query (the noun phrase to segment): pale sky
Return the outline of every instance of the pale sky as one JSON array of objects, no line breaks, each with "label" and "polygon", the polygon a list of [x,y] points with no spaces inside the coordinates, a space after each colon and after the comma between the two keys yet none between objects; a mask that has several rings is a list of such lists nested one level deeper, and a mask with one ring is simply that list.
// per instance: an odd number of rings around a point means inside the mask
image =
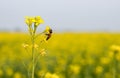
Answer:
[{"label": "pale sky", "polygon": [[45,23],[39,27],[39,30],[45,28],[46,25],[50,25],[51,26],[53,30],[58,31],[120,31],[120,0],[0,0],[0,30],[11,30],[20,29],[24,31],[25,29],[25,32],[27,27],[26,24],[24,22],[24,17],[27,16],[34,16],[39,15],[44,19]]}]

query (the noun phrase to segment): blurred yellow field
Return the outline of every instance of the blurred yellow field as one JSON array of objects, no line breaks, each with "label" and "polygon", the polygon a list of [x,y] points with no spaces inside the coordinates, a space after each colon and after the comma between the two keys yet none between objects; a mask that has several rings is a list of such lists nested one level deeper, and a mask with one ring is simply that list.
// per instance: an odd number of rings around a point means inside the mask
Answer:
[{"label": "blurred yellow field", "polygon": [[[39,59],[39,61],[36,67],[37,67],[35,71],[35,78],[42,78],[43,75],[46,78],[120,78],[120,34],[104,33],[56,33],[58,34],[53,34],[52,37],[47,43],[42,45],[41,47],[44,46],[46,50],[47,55],[45,56],[41,56]],[[25,48],[23,48],[22,44],[25,43],[29,42],[29,37],[27,34],[23,33],[0,33],[0,78],[27,78],[27,68],[23,65],[28,63],[30,56],[25,52]],[[38,38],[38,43],[37,43],[39,46],[39,40]]]}]

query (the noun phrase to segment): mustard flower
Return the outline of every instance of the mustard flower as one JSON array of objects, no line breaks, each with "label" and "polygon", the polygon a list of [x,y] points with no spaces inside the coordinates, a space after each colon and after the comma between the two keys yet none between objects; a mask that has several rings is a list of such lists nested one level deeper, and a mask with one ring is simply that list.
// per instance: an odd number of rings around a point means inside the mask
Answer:
[{"label": "mustard flower", "polygon": [[58,75],[54,73],[55,74],[52,74],[48,72],[47,74],[46,72],[45,78],[59,78],[59,76]]},{"label": "mustard flower", "polygon": [[16,72],[13,77],[14,78],[23,78],[21,73],[17,72]]},{"label": "mustard flower", "polygon": [[3,70],[0,69],[0,76],[4,75],[3,74]]},{"label": "mustard flower", "polygon": [[42,49],[40,52],[41,57],[42,56],[45,56],[46,54],[45,49]]},{"label": "mustard flower", "polygon": [[21,45],[25,48],[29,47],[29,45],[24,43]]},{"label": "mustard flower", "polygon": [[34,48],[37,49],[38,49],[39,46],[36,44],[34,44]]},{"label": "mustard flower", "polygon": [[37,16],[33,19],[35,20],[34,23],[35,21],[35,26],[39,26],[37,25],[44,23],[44,20],[39,16]]},{"label": "mustard flower", "polygon": [[120,46],[118,45],[113,45],[110,47],[111,49],[114,53],[114,54],[118,54],[120,51]]},{"label": "mustard flower", "polygon": [[7,68],[6,71],[6,75],[8,76],[12,76],[14,72],[13,71],[11,68]]},{"label": "mustard flower", "polygon": [[106,57],[102,57],[100,60],[101,63],[104,64],[109,64],[111,60],[109,59],[111,58]]},{"label": "mustard flower", "polygon": [[96,74],[99,74],[103,72],[103,67],[101,66],[97,66],[95,70]]},{"label": "mustard flower", "polygon": [[25,22],[28,26],[32,26],[33,22],[35,22],[34,18],[33,17],[29,17],[27,16],[25,20]]},{"label": "mustard flower", "polygon": [[70,65],[70,71],[74,73],[75,74],[79,74],[80,70],[81,69],[79,65]]},{"label": "mustard flower", "polygon": [[50,33],[51,28],[48,26],[46,26],[45,32],[48,33]]}]

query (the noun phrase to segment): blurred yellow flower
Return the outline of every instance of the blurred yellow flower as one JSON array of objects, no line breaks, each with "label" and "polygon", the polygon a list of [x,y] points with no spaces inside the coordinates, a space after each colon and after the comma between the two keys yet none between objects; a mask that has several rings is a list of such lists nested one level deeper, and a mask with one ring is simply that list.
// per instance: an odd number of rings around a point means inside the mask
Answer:
[{"label": "blurred yellow flower", "polygon": [[109,64],[110,62],[110,58],[106,57],[101,57],[100,62],[103,64]]},{"label": "blurred yellow flower", "polygon": [[88,58],[90,59],[87,59],[87,63],[90,65],[94,64],[94,60],[92,58]]},{"label": "blurred yellow flower", "polygon": [[120,61],[120,46],[116,45],[113,45],[110,47],[111,51],[109,53],[109,57],[114,58],[119,61]]},{"label": "blurred yellow flower", "polygon": [[15,73],[13,78],[22,78],[22,74],[21,74],[18,72]]},{"label": "blurred yellow flower", "polygon": [[25,22],[28,26],[32,26],[33,22],[35,22],[34,18],[32,17],[30,17],[26,16],[25,19],[26,17]]},{"label": "blurred yellow flower", "polygon": [[44,75],[44,71],[39,70],[37,74],[40,78],[44,77],[45,73]]},{"label": "blurred yellow flower", "polygon": [[34,44],[34,48],[37,49],[38,49],[39,46],[36,44]]},{"label": "blurred yellow flower", "polygon": [[48,26],[46,26],[45,32],[49,33],[49,32],[51,28]]},{"label": "blurred yellow flower", "polygon": [[3,74],[3,72],[0,68],[0,76],[4,75]]},{"label": "blurred yellow flower", "polygon": [[108,57],[113,58],[114,54],[114,52],[110,51],[108,53]]},{"label": "blurred yellow flower", "polygon": [[110,72],[106,72],[108,73],[105,73],[104,77],[105,75],[105,78],[113,78],[112,74]]},{"label": "blurred yellow flower", "polygon": [[120,46],[118,45],[112,45],[110,48],[114,53],[115,54],[119,53],[120,51]]},{"label": "blurred yellow flower", "polygon": [[48,72],[47,74],[46,72],[45,78],[52,78],[52,74]]},{"label": "blurred yellow flower", "polygon": [[78,65],[70,65],[70,71],[75,74],[78,74],[80,71],[80,66]]},{"label": "blurred yellow flower", "polygon": [[37,25],[44,23],[44,20],[39,16],[37,16],[34,18],[35,22],[35,26],[39,26]]},{"label": "blurred yellow flower", "polygon": [[11,68],[7,68],[6,71],[7,76],[12,76],[13,74],[13,70]]},{"label": "blurred yellow flower", "polygon": [[40,55],[43,56],[47,55],[46,54],[45,49],[41,49],[40,51]]},{"label": "blurred yellow flower", "polygon": [[25,43],[24,43],[21,45],[25,48],[29,47],[29,45]]},{"label": "blurred yellow flower", "polygon": [[115,56],[116,60],[120,61],[120,53]]},{"label": "blurred yellow flower", "polygon": [[52,74],[48,72],[47,74],[46,72],[45,78],[58,78],[60,77],[56,74]]},{"label": "blurred yellow flower", "polygon": [[103,67],[101,66],[97,66],[95,70],[96,74],[99,74],[103,72]]}]

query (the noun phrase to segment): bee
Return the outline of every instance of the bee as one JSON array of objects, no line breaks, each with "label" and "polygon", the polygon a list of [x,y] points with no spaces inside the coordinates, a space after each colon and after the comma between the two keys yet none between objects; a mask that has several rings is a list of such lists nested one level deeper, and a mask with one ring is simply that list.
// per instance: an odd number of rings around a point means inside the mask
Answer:
[{"label": "bee", "polygon": [[44,34],[47,36],[46,40],[48,40],[51,36],[53,32],[52,29],[49,29],[49,33]]}]

